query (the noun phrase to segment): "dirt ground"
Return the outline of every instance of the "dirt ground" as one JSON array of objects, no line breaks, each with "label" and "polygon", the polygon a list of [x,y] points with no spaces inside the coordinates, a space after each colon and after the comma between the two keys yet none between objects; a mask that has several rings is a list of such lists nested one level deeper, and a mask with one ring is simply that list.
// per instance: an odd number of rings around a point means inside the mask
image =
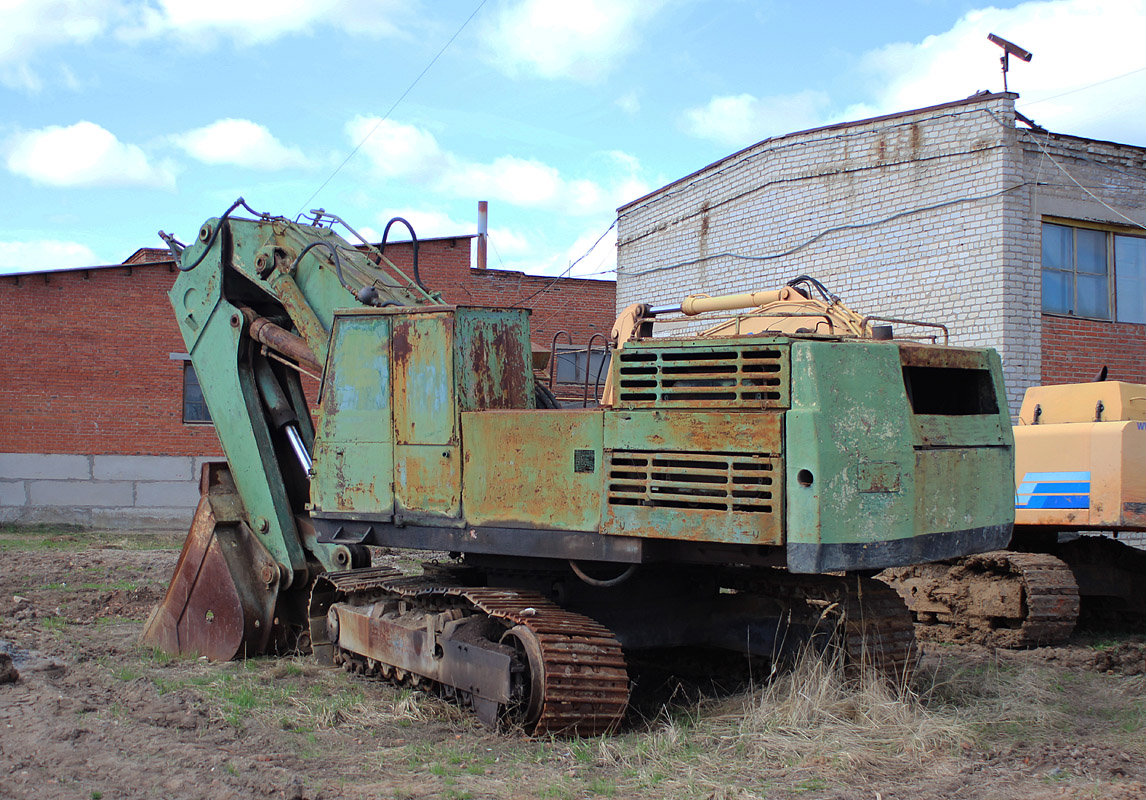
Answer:
[{"label": "dirt ground", "polygon": [[181,535],[0,531],[0,650],[10,653],[21,678],[0,685],[0,798],[62,798],[556,798],[605,797],[938,799],[943,798],[1146,798],[1146,645],[1140,637],[1080,637],[1069,646],[1008,653],[961,646],[931,646],[911,687],[899,694],[830,685],[833,679],[812,671],[731,698],[685,702],[631,723],[623,733],[590,741],[528,738],[491,732],[443,701],[318,666],[307,659],[261,659],[223,664],[168,658],[136,644],[143,618],[160,597],[176,561]]}]

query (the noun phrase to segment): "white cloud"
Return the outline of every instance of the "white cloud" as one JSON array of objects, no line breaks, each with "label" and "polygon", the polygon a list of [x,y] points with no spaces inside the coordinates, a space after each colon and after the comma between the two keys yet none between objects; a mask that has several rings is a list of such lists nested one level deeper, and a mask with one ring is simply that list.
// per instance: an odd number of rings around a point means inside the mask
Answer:
[{"label": "white cloud", "polygon": [[391,35],[397,32],[396,20],[405,7],[396,0],[234,0],[158,0],[157,4],[144,7],[133,23],[120,28],[119,34],[128,40],[168,35],[203,38],[217,35],[229,38],[242,45],[264,44],[287,35],[309,34],[317,27],[333,27],[352,34]]},{"label": "white cloud", "polygon": [[584,81],[595,81],[607,74],[639,41],[640,26],[657,13],[664,4],[663,0],[580,0],[576,2],[553,2],[549,0],[518,0],[503,4],[481,33],[488,60],[511,76],[539,76],[545,78],[568,78]]},{"label": "white cloud", "polygon": [[115,0],[8,0],[0,5],[4,13],[0,27],[0,83],[11,88],[35,91],[41,88],[42,80],[29,64],[33,56],[41,50],[60,46],[86,44],[105,33],[121,13],[120,3]]},{"label": "white cloud", "polygon": [[442,148],[432,133],[419,127],[389,120],[379,123],[378,118],[356,117],[346,127],[349,140],[356,146],[377,126],[377,130],[364,143],[361,150],[382,177],[417,181],[426,188],[454,197],[498,201],[522,207],[540,208],[578,215],[611,211],[621,204],[648,192],[648,186],[639,177],[640,165],[634,157],[618,151],[605,153],[605,182],[587,178],[566,178],[554,167],[537,160],[505,155],[487,162],[471,161]]},{"label": "white cloud", "polygon": [[376,170],[386,177],[422,180],[439,177],[448,165],[449,157],[441,148],[431,132],[414,126],[374,117],[357,116],[347,124],[346,131],[351,142],[356,146],[365,139],[361,152],[370,159]]},{"label": "white cloud", "polygon": [[534,248],[527,236],[516,231],[498,226],[490,227],[488,233],[494,259],[509,259],[527,256],[533,252]]},{"label": "white cloud", "polygon": [[98,125],[85,120],[67,127],[53,126],[18,134],[11,139],[7,151],[7,168],[12,172],[29,178],[38,183],[60,187],[135,186],[174,189],[175,176],[170,164],[153,164],[139,146],[120,142],[115,135]]},{"label": "white cloud", "polygon": [[[446,213],[434,210],[417,209],[413,207],[389,209],[377,214],[378,230],[371,228],[372,238],[364,233],[372,242],[380,241],[383,228],[392,218],[399,217],[405,219],[412,225],[419,239],[464,235],[476,233],[476,205],[474,219],[467,221],[458,221]],[[405,226],[398,223],[391,227],[389,241],[409,240],[409,232]]]},{"label": "white cloud", "polygon": [[635,116],[640,110],[641,106],[639,97],[636,91],[629,91],[615,100],[614,104],[629,116]]},{"label": "white cloud", "polygon": [[307,160],[297,148],[285,146],[265,127],[247,119],[221,119],[204,127],[171,137],[174,142],[195,159],[208,164],[223,164],[262,170],[271,170],[307,166]]},{"label": "white cloud", "polygon": [[1053,131],[1140,144],[1146,143],[1146,117],[1137,111],[1146,105],[1146,71],[1094,87],[1099,82],[1142,68],[1141,32],[1146,29],[1146,0],[1052,0],[1048,2],[1027,2],[1010,9],[986,8],[968,12],[947,30],[915,42],[894,43],[866,52],[860,59],[858,73],[867,86],[867,97],[846,106],[819,92],[808,91],[762,98],[747,94],[713,97],[707,105],[685,111],[683,125],[689,133],[733,147],[748,145],[762,138],[846,120],[854,120],[958,100],[982,90],[1001,91],[1000,49],[986,39],[993,32],[1034,52],[1030,64],[1011,58],[1008,87],[1020,93],[1018,109]]},{"label": "white cloud", "polygon": [[612,227],[602,238],[601,229],[590,230],[578,237],[565,253],[566,266],[556,271],[556,275],[562,273],[569,263],[581,258],[565,276],[570,277],[591,277],[605,279],[615,278],[613,272],[616,268],[616,248],[617,236],[616,227]]},{"label": "white cloud", "polygon": [[[460,222],[449,214],[440,211],[411,208],[393,208],[377,214],[378,227],[368,226],[359,229],[360,233],[371,242],[379,242],[386,223],[397,216],[406,219],[414,228],[420,240],[424,239],[474,235],[477,231],[477,210],[475,205],[473,219]],[[521,269],[521,265],[513,263],[512,259],[531,255],[534,249],[527,237],[516,231],[498,226],[493,226],[488,229],[490,245],[488,256],[488,266],[496,268]],[[391,229],[389,241],[408,241],[409,233],[405,226],[396,223]],[[471,261],[476,262],[476,243],[471,248]]]},{"label": "white cloud", "polygon": [[872,111],[888,113],[965,97],[983,88],[1001,92],[1000,49],[985,38],[993,32],[1034,52],[1034,59],[1027,63],[1011,58],[1008,87],[1022,94],[1017,106],[1043,125],[1060,132],[1104,138],[1130,137],[1140,144],[1146,139],[1146,121],[1138,111],[1146,102],[1146,72],[1055,99],[1040,100],[1075,90],[1142,67],[1141,38],[1146,26],[1146,0],[1056,0],[1052,2],[1029,2],[1010,9],[988,8],[967,13],[947,31],[915,43],[892,44],[866,54],[863,64],[876,88]]},{"label": "white cloud", "polygon": [[[260,45],[288,35],[310,35],[316,28],[329,27],[354,35],[389,36],[399,34],[398,24],[412,18],[410,4],[396,0],[133,0],[3,0],[0,4],[3,16],[0,28],[0,86],[37,92],[45,81],[35,69],[35,61],[46,52],[113,38],[130,42],[160,38],[173,38],[184,44],[211,44],[221,36],[241,45]],[[68,85],[68,72],[60,73],[61,80]]]},{"label": "white cloud", "polygon": [[444,177],[441,185],[443,190],[456,196],[476,193],[483,198],[501,201],[521,206],[552,206],[565,186],[558,169],[537,161],[524,159],[513,156],[502,156],[489,163],[476,163],[460,164]]},{"label": "white cloud", "polygon": [[684,117],[684,129],[692,135],[733,147],[747,146],[768,137],[815,127],[823,123],[830,101],[826,93],[808,90],[796,93],[759,98],[747,93],[733,96],[715,96],[704,106],[686,110]]},{"label": "white cloud", "polygon": [[95,253],[87,246],[79,243],[55,240],[34,240],[32,241],[0,241],[0,273],[7,273],[56,269],[89,266],[99,263]]}]

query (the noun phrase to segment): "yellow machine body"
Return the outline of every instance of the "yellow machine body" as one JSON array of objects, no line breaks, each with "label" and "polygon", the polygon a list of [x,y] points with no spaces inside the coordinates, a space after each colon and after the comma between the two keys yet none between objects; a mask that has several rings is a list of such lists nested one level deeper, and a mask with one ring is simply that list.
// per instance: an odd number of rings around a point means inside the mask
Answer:
[{"label": "yellow machine body", "polygon": [[1033,387],[1026,392],[1020,415],[1020,424],[1014,428],[1016,447],[1016,524],[1073,530],[1146,530],[1146,386],[1116,381]]}]

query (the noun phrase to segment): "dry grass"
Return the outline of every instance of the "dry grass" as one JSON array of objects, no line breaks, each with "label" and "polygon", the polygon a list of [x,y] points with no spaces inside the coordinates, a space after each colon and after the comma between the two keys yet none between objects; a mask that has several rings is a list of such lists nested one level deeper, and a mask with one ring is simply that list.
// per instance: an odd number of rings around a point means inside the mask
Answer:
[{"label": "dry grass", "polygon": [[789,671],[775,676],[767,685],[736,697],[698,706],[686,714],[666,715],[632,741],[625,737],[601,740],[602,759],[634,776],[634,786],[656,787],[669,793],[722,798],[753,797],[781,774],[791,788],[792,769],[808,771],[808,790],[817,786],[821,775],[861,774],[872,778],[897,774],[940,756],[954,753],[974,736],[974,724],[961,709],[945,700],[935,704],[927,694],[907,685],[894,685],[871,669],[855,675],[844,669],[838,657],[806,651]]}]

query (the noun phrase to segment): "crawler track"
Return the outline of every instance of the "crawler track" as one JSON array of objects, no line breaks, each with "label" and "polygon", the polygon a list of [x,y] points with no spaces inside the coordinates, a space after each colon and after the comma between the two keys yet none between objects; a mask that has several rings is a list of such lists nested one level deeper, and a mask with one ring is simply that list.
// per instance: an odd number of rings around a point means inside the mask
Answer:
[{"label": "crawler track", "polygon": [[[328,574],[316,588],[311,605],[312,634],[317,645],[334,647],[322,634],[326,627],[317,623],[331,603],[356,596],[369,599],[402,598],[412,605],[432,612],[454,607],[469,614],[482,613],[510,632],[519,626],[528,630],[537,644],[538,664],[523,656],[517,668],[528,675],[519,709],[506,710],[531,735],[566,734],[594,736],[616,729],[628,704],[629,680],[620,645],[607,628],[584,616],[564,610],[536,592],[458,585],[439,575],[407,577],[385,567]],[[427,688],[442,688],[450,694],[465,694],[461,687],[446,687],[425,676],[409,677],[402,671],[357,654],[332,654],[333,659],[363,664],[366,672]]]},{"label": "crawler track", "polygon": [[1079,592],[1072,570],[1060,559],[1041,553],[994,551],[957,560],[888,570],[879,576],[901,595],[916,618],[916,634],[921,639],[933,641],[966,641],[998,647],[1013,648],[1058,644],[1066,641],[1073,631],[1079,616]]},{"label": "crawler track", "polygon": [[[873,579],[859,576],[795,575],[778,570],[765,579],[757,578],[739,587],[757,594],[774,597],[793,611],[793,620],[805,624],[810,631],[813,646],[825,646],[832,642],[840,647],[847,663],[852,666],[873,666],[897,682],[910,674],[918,660],[912,615],[898,594],[886,585]],[[797,619],[802,607],[804,619]]]}]

